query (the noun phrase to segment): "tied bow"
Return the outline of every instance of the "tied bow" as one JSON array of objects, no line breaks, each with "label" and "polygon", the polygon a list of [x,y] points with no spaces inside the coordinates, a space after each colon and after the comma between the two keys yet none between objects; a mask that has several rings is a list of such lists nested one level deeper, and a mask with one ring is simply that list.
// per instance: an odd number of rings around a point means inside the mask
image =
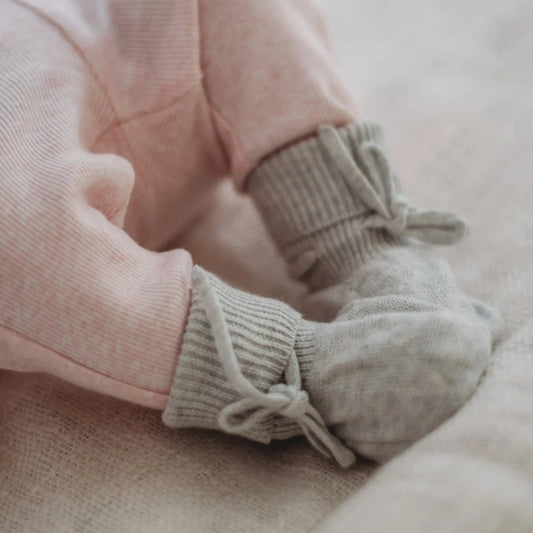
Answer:
[{"label": "tied bow", "polygon": [[345,179],[354,197],[359,198],[372,212],[362,223],[363,227],[376,229],[383,228],[393,235],[400,237],[407,235],[430,244],[442,245],[455,243],[462,239],[466,233],[466,222],[460,217],[452,213],[433,210],[422,210],[409,206],[406,197],[401,194],[399,184],[382,150],[375,142],[368,140],[359,143],[356,149],[357,160],[350,152],[334,126],[324,125],[319,127],[318,136],[321,143],[339,172]]},{"label": "tied bow", "polygon": [[336,460],[343,467],[347,467],[355,463],[355,455],[330,433],[320,415],[310,403],[307,393],[301,389],[301,380],[298,362],[294,350],[290,354],[285,372],[287,384],[279,383],[270,387],[266,393],[259,390],[243,376],[238,359],[234,351],[229,330],[223,314],[222,307],[214,290],[211,286],[206,273],[202,272],[197,288],[213,332],[216,348],[228,380],[237,393],[241,394],[242,398],[222,409],[218,417],[218,422],[221,428],[228,433],[239,434],[243,433],[273,414],[279,414],[297,422],[312,445],[321,453]]}]

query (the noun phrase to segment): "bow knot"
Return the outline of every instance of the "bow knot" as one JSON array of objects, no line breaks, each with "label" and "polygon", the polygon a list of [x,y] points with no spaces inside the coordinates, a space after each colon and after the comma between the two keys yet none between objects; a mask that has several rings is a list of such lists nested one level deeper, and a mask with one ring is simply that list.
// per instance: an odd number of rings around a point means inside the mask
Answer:
[{"label": "bow knot", "polygon": [[409,206],[405,203],[395,202],[390,206],[387,214],[387,218],[377,217],[375,222],[371,217],[364,223],[365,227],[372,227],[376,228],[381,227],[385,229],[394,235],[400,236],[404,234],[408,231],[408,222]]},{"label": "bow knot", "polygon": [[275,384],[269,388],[269,393],[279,393],[285,396],[286,402],[284,406],[279,408],[278,413],[285,417],[297,420],[303,417],[308,409],[309,399],[308,394],[303,390],[297,388],[293,385]]},{"label": "bow knot", "polygon": [[455,214],[433,210],[421,210],[409,206],[406,198],[401,194],[399,182],[392,170],[387,159],[380,146],[372,140],[366,140],[358,143],[353,154],[349,152],[348,146],[344,143],[337,130],[331,126],[323,125],[318,130],[319,138],[350,192],[366,206],[370,213],[361,225],[366,228],[383,229],[398,237],[409,236],[431,244],[452,244],[462,239],[466,233],[466,222]]}]

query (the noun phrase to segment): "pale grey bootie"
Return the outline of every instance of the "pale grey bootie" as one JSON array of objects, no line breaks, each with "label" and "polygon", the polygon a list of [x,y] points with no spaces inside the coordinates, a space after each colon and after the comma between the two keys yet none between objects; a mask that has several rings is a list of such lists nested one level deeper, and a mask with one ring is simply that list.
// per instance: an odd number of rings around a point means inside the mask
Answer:
[{"label": "pale grey bootie", "polygon": [[[170,427],[196,427],[221,430],[264,443],[303,434],[317,450],[346,467],[356,461],[352,451],[381,462],[400,452],[453,414],[472,394],[485,367],[490,348],[490,336],[484,326],[458,313],[451,313],[434,305],[402,299],[373,300],[370,305],[352,306],[331,323],[316,323],[302,319],[300,314],[282,302],[250,294],[231,287],[215,276],[196,266],[193,271],[192,303],[169,401],[163,414],[163,422]],[[419,332],[422,327],[429,337],[420,343]],[[396,313],[399,304],[403,310]]]},{"label": "pale grey bootie", "polygon": [[195,266],[192,275],[192,301],[176,372],[169,400],[163,415],[163,422],[168,426],[178,428],[194,427],[220,430],[267,444],[273,439],[284,439],[304,434],[317,450],[334,459],[344,468],[355,462],[355,455],[329,432],[322,417],[313,406],[305,389],[305,376],[314,363],[314,324],[301,319],[300,314],[282,302],[250,294],[232,287],[199,266]]},{"label": "pale grey bootie", "polygon": [[[409,294],[419,299],[432,298],[448,308],[465,307],[475,313],[490,329],[494,340],[499,336],[502,324],[500,314],[490,306],[464,295],[457,289],[453,276],[445,262],[437,256],[429,245],[444,245],[456,243],[467,233],[466,221],[454,214],[435,210],[423,210],[411,207],[403,194],[401,184],[386,155],[382,128],[374,122],[361,122],[338,128],[322,125],[315,136],[298,142],[273,154],[260,163],[248,178],[247,189],[254,200],[271,235],[289,265],[289,273],[306,284],[311,292],[303,315],[316,320],[330,320],[353,298],[376,296],[376,283],[366,283],[375,275],[386,275],[389,294]],[[428,270],[433,270],[434,276],[428,276]]]}]

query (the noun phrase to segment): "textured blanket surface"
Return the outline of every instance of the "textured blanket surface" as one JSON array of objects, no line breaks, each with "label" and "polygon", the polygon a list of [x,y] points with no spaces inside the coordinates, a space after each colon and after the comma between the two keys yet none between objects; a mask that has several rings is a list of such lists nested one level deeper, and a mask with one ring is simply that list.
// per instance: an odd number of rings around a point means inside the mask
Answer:
[{"label": "textured blanket surface", "polygon": [[[265,446],[212,432],[196,430],[172,431],[162,425],[159,413],[95,394],[46,376],[0,371],[0,531],[5,532],[211,532],[302,532],[316,526],[318,531],[427,532],[533,531],[533,161],[533,69],[533,5],[526,0],[409,2],[321,0],[342,68],[359,101],[362,117],[382,122],[387,132],[390,151],[413,205],[453,209],[470,219],[470,236],[458,247],[441,252],[451,261],[462,289],[501,308],[508,326],[478,392],[458,414],[403,455],[379,469],[364,461],[344,472],[318,454],[300,438]],[[228,183],[221,185],[219,205],[178,243],[192,252],[195,261],[238,286],[296,303],[302,288],[287,280],[284,267],[249,200],[235,194]]]}]

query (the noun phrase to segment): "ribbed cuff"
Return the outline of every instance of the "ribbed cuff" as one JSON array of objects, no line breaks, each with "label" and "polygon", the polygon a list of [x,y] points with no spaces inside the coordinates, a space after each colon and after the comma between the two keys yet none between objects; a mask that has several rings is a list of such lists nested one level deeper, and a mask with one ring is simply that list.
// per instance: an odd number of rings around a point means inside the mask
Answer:
[{"label": "ribbed cuff", "polygon": [[[284,373],[289,357],[297,345],[305,347],[303,359],[308,363],[310,356],[313,331],[309,327],[298,331],[301,315],[283,302],[250,294],[231,287],[215,276],[202,270],[204,277],[207,273],[210,285],[218,297],[229,332],[233,348],[243,375],[258,390],[265,392],[273,385],[285,382]],[[192,427],[219,429],[218,417],[222,409],[242,398],[229,381],[218,353],[212,328],[207,316],[198,286],[200,267],[195,266],[192,275],[192,302],[181,351],[168,403],[162,417],[164,423],[171,427]],[[267,443],[273,438],[286,438],[303,433],[298,424],[278,415],[271,415],[240,435],[256,441]]]},{"label": "ribbed cuff", "polygon": [[[317,135],[292,145],[272,155],[260,163],[249,177],[248,190],[256,204],[271,235],[288,262],[291,275],[304,281],[312,288],[318,289],[340,282],[356,268],[368,260],[369,255],[378,249],[402,243],[401,239],[382,229],[364,229],[361,222],[371,214],[367,206],[353,191],[353,186],[332,159],[332,156]],[[375,123],[354,123],[336,130],[342,142],[358,166],[365,172],[365,163],[361,158],[357,147],[368,140],[377,145],[383,145],[382,127]]]}]

